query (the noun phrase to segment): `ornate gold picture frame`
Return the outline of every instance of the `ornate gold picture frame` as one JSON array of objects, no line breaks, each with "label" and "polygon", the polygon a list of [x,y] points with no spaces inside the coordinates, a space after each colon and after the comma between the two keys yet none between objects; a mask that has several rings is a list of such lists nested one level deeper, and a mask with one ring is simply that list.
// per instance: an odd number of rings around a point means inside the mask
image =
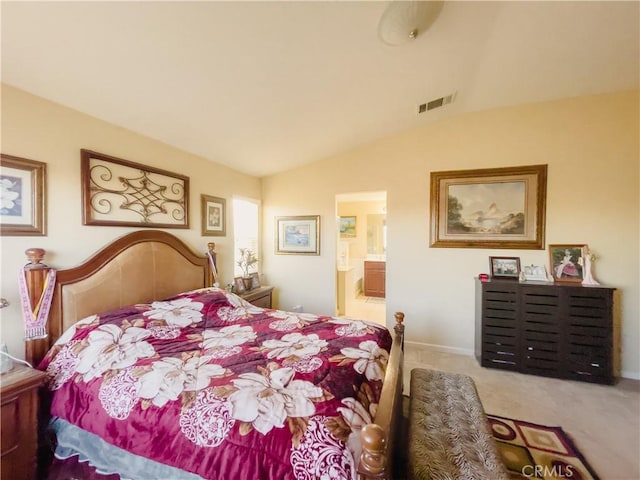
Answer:
[{"label": "ornate gold picture frame", "polygon": [[530,166],[437,172],[431,172],[431,247],[529,249],[544,249],[545,229],[547,164]]}]

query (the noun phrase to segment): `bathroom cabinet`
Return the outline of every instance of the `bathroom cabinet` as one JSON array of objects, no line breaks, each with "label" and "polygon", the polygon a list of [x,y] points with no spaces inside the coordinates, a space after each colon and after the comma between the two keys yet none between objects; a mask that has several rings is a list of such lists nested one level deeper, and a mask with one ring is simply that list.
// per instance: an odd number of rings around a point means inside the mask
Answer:
[{"label": "bathroom cabinet", "polygon": [[386,274],[386,262],[382,261],[364,261],[364,296],[379,297],[384,298],[386,293],[386,282],[385,278]]}]

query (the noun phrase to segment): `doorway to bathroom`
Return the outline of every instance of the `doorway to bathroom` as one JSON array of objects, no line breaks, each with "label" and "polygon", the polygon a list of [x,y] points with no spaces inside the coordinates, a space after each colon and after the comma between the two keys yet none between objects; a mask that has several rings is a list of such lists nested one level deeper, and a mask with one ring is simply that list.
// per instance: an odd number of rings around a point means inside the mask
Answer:
[{"label": "doorway to bathroom", "polygon": [[336,269],[336,316],[368,320],[382,324],[386,324],[386,213],[387,194],[383,191],[371,191],[336,195],[337,248]]}]

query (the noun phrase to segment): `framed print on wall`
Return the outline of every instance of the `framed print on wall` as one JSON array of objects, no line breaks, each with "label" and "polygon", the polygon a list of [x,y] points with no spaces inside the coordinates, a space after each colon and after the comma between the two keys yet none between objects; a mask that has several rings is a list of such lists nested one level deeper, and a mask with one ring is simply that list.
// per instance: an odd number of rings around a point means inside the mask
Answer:
[{"label": "framed print on wall", "polygon": [[189,177],[84,149],[81,149],[81,165],[83,220],[83,225],[126,226],[160,228],[189,228],[188,210],[189,188]]},{"label": "framed print on wall", "polygon": [[549,246],[549,254],[551,271],[554,281],[559,282],[572,282],[581,283],[584,278],[583,265],[584,267],[584,252],[587,246],[583,244],[555,244]]},{"label": "framed print on wall", "polygon": [[5,236],[46,236],[46,164],[42,162],[26,159],[9,155],[1,154],[0,159],[0,235]]},{"label": "framed print on wall", "polygon": [[431,172],[431,247],[528,249],[544,249],[547,165],[533,165],[531,166],[454,171]]},{"label": "framed print on wall", "polygon": [[203,236],[226,236],[226,199],[217,197],[201,194],[201,224],[202,228],[201,232]]},{"label": "framed print on wall", "polygon": [[320,255],[320,216],[283,216],[281,217],[276,217],[276,249],[275,254],[289,254]]},{"label": "framed print on wall", "polygon": [[356,216],[340,216],[339,221],[339,229],[341,238],[356,238]]}]

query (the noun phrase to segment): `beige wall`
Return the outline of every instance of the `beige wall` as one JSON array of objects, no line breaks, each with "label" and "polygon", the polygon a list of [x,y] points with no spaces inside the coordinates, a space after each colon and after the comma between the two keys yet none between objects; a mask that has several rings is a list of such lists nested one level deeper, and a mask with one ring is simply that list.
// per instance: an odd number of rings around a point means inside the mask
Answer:
[{"label": "beige wall", "polygon": [[[335,266],[337,235],[335,194],[369,191],[386,191],[388,236],[387,294],[388,312],[403,310],[407,315],[407,339],[465,352],[473,349],[474,319],[474,275],[488,271],[489,255],[518,255],[524,263],[548,263],[547,251],[522,250],[432,249],[428,247],[429,171],[548,163],[549,167],[546,243],[588,243],[599,257],[595,265],[595,278],[620,290],[622,326],[622,367],[624,375],[640,378],[640,298],[639,97],[637,92],[585,97],[470,114],[424,126],[373,142],[356,150],[301,168],[263,179],[263,269],[267,281],[277,287],[280,308],[288,309],[301,303],[308,312],[333,314],[335,302]],[[2,153],[47,162],[49,232],[46,237],[2,237],[1,295],[12,303],[0,313],[1,340],[7,342],[12,353],[23,356],[22,323],[18,302],[16,275],[25,261],[23,250],[34,245],[48,250],[47,262],[61,269],[76,265],[109,241],[135,229],[131,228],[81,226],[79,149],[86,148],[190,176],[191,183],[190,206],[191,229],[170,231],[200,252],[210,240],[218,242],[224,283],[231,279],[233,269],[231,196],[261,197],[261,181],[166,145],[3,85],[2,90]],[[274,255],[274,215],[321,215],[321,256]],[[201,237],[199,203],[201,193],[228,198],[227,237]]]},{"label": "beige wall", "polygon": [[[519,256],[524,264],[548,264],[548,250],[429,249],[429,175],[431,171],[548,164],[546,243],[587,243],[599,257],[593,269],[601,283],[619,288],[622,325],[622,369],[625,376],[640,378],[639,239],[640,226],[639,171],[639,94],[635,92],[583,97],[469,114],[412,129],[314,164],[263,179],[264,249],[263,264],[271,282],[278,287],[280,309],[303,304],[305,311],[332,314],[335,302],[336,194],[365,191],[386,191],[388,236],[387,265],[387,312],[401,310],[406,313],[407,339],[469,353],[473,350],[474,322],[474,276],[487,271],[489,255]],[[273,217],[279,215],[321,215],[321,256],[274,255]]]},{"label": "beige wall", "polygon": [[[82,226],[81,216],[80,165],[80,149],[85,148],[146,165],[184,174],[190,178],[189,212],[190,228],[169,230],[193,249],[205,253],[207,242],[215,240],[221,261],[220,270],[223,282],[231,281],[233,276],[233,258],[232,197],[236,195],[256,199],[260,198],[260,180],[243,174],[164,144],[34,96],[2,84],[2,153],[47,163],[48,236],[42,237],[1,237],[2,261],[0,287],[1,296],[10,300],[11,306],[1,311],[1,340],[7,342],[10,353],[23,357],[22,323],[17,286],[18,271],[26,262],[24,250],[30,247],[41,247],[49,251],[45,262],[58,268],[75,266],[110,241],[136,229],[131,227]],[[227,237],[201,237],[200,197],[202,193],[227,198]]]}]

